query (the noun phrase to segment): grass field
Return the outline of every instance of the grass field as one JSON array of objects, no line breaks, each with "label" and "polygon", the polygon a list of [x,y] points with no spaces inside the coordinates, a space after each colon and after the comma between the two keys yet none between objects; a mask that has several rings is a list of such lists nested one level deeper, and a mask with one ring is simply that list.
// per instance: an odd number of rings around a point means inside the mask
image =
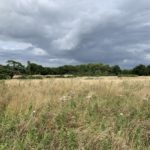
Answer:
[{"label": "grass field", "polygon": [[82,150],[150,150],[150,77],[121,78],[115,77],[101,77],[99,78],[87,77],[81,78],[74,78],[33,80],[15,80],[0,81],[0,150],[75,150],[73,149]]}]

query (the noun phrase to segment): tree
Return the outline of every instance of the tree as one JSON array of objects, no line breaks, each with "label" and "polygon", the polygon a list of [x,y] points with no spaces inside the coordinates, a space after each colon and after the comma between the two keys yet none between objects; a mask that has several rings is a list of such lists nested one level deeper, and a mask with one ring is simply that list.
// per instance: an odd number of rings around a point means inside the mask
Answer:
[{"label": "tree", "polygon": [[121,74],[121,70],[119,66],[117,65],[116,65],[112,67],[112,73],[116,75],[117,75]]},{"label": "tree", "polygon": [[27,61],[27,65],[26,70],[28,75],[29,74],[30,76],[31,72],[31,64],[30,66],[31,62],[29,61]]},{"label": "tree", "polygon": [[133,67],[132,73],[140,76],[144,75],[148,75],[148,71],[146,66],[142,64],[139,65],[134,68]]},{"label": "tree", "polygon": [[10,75],[10,72],[8,68],[7,67],[7,66],[0,65],[0,79],[6,79],[10,78],[9,73]]},{"label": "tree", "polygon": [[26,71],[25,67],[19,62],[12,60],[8,60],[7,62],[7,66],[9,69],[10,73],[9,74],[12,79],[14,75],[21,74],[25,73]]},{"label": "tree", "polygon": [[30,63],[32,62],[28,61],[26,69],[28,73],[29,74],[33,74],[31,75],[36,74],[42,74],[42,72],[44,69],[44,67],[35,63]]},{"label": "tree", "polygon": [[149,76],[150,74],[150,65],[147,66],[147,72]]}]

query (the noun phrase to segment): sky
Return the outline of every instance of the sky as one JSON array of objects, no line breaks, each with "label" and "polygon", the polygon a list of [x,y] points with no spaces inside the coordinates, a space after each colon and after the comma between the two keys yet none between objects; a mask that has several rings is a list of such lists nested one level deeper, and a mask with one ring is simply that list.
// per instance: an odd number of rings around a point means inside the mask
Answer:
[{"label": "sky", "polygon": [[44,66],[51,66],[74,65],[90,63],[103,63],[113,65],[115,64],[125,68],[129,68],[139,64],[150,64],[150,0],[75,0],[0,0],[0,63],[5,63],[8,59],[13,59],[24,63],[29,60],[36,63],[41,64]]}]

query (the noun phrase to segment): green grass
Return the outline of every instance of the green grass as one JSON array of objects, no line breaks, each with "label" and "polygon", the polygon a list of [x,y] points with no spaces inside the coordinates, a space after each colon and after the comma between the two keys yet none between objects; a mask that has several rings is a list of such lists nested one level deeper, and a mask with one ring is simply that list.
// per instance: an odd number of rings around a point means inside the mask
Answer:
[{"label": "green grass", "polygon": [[[0,120],[0,150],[71,150],[79,149],[92,150],[150,150],[150,97],[147,97],[147,100],[144,100],[136,94],[145,88],[145,94],[150,88],[150,82],[146,83],[137,83],[131,84],[127,82],[123,82],[119,85],[122,89],[122,95],[116,95],[113,91],[115,87],[101,89],[97,84],[85,86],[85,89],[79,90],[76,95],[68,97],[68,100],[61,102],[61,104],[55,103],[50,100],[45,103],[37,109],[34,108],[34,104],[30,103],[27,110],[12,113],[8,106],[10,101],[13,101],[9,92],[10,88],[7,84],[1,82],[0,92],[5,96],[5,101],[9,97],[9,102],[7,101],[5,107],[1,107]],[[93,91],[98,91],[88,99],[87,97],[87,93]],[[100,95],[99,90],[105,90]],[[3,89],[5,89],[5,94],[4,93]],[[64,94],[68,93],[67,90]]]}]

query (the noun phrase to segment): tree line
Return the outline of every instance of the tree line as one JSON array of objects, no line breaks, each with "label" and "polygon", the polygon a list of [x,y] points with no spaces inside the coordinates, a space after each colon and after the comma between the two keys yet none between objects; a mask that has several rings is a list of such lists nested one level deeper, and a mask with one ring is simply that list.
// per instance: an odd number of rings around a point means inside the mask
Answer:
[{"label": "tree line", "polygon": [[117,65],[112,66],[104,64],[83,64],[74,66],[72,65],[66,65],[58,67],[44,67],[41,65],[28,61],[26,66],[21,63],[17,61],[12,60],[8,60],[6,65],[0,65],[0,79],[10,79],[14,77],[16,75],[22,75],[26,76],[31,75],[64,75],[83,76],[129,76],[133,75],[132,76],[138,75],[136,76],[149,76],[150,74],[150,65],[145,66],[145,65],[142,64],[138,65],[131,69],[122,69]]}]

